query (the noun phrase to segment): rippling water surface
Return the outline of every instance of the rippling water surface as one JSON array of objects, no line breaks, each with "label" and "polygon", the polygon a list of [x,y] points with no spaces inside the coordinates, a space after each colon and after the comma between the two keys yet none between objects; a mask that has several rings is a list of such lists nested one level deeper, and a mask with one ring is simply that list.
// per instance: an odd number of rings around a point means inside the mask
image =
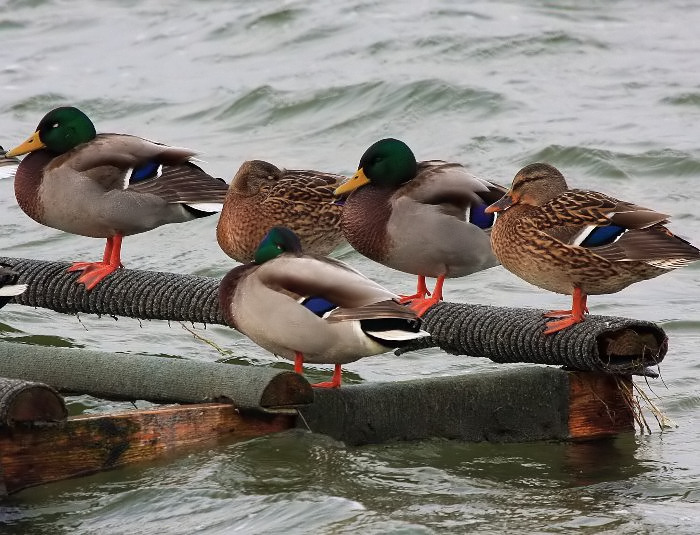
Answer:
[{"label": "rippling water surface", "polygon": [[[405,139],[420,159],[441,158],[465,162],[476,174],[506,184],[523,164],[545,159],[560,168],[573,186],[595,188],[673,215],[672,230],[700,244],[697,186],[700,175],[700,36],[700,9],[694,2],[572,1],[483,2],[299,1],[162,1],[10,0],[0,12],[0,145],[13,146],[30,134],[44,113],[55,106],[74,104],[86,110],[101,131],[126,132],[199,150],[208,170],[229,180],[244,159],[266,159],[282,166],[350,173],[367,145],[387,134]],[[0,503],[2,533],[415,533],[467,532],[700,533],[700,360],[700,264],[607,296],[592,297],[591,313],[626,315],[660,322],[670,335],[670,351],[661,369],[664,381],[650,382],[660,407],[679,426],[669,431],[593,444],[463,444],[443,441],[350,448],[325,438],[296,431],[222,446],[177,458],[27,490]],[[82,316],[77,318],[10,305],[2,310],[1,339],[217,361],[222,356],[175,324]],[[214,240],[214,218],[171,226],[125,239],[123,258],[129,267],[221,276],[232,266]],[[66,234],[35,224],[16,207],[11,180],[0,180],[0,252],[9,256],[72,260],[100,258],[104,242]],[[388,354],[347,365],[348,382],[470,373],[496,367],[491,362],[425,350],[398,358]],[[499,268],[446,284],[447,300],[562,308],[567,299],[530,287]],[[277,360],[228,328],[210,326],[204,334],[245,362],[268,365]],[[398,292],[411,286],[414,280],[368,261],[346,248],[338,255]],[[84,399],[73,403],[101,411],[109,406]],[[311,376],[328,375],[321,366]]]}]

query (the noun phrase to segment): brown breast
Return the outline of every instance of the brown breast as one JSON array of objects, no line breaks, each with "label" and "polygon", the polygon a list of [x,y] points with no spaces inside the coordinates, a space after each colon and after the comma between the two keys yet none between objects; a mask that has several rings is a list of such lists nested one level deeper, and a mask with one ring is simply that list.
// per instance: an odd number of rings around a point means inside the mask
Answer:
[{"label": "brown breast", "polygon": [[390,201],[393,190],[367,185],[352,192],[345,202],[341,222],[344,236],[353,247],[363,255],[380,263],[386,261],[391,243],[391,239],[387,232],[387,224],[391,215],[391,206]]},{"label": "brown breast", "polygon": [[27,155],[21,162],[19,166],[15,177],[14,186],[16,199],[21,209],[30,217],[36,221],[43,224],[43,208],[40,197],[40,187],[42,182],[44,169],[54,159],[55,155],[46,150],[38,150]]}]

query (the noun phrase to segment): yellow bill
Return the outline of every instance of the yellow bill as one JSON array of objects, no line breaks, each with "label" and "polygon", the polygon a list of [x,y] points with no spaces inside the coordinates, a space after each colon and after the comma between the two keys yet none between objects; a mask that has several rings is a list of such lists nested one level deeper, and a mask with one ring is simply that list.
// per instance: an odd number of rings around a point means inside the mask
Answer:
[{"label": "yellow bill", "polygon": [[7,151],[6,156],[9,157],[21,155],[43,148],[46,146],[40,139],[38,130],[21,144],[11,150]]},{"label": "yellow bill", "polygon": [[334,192],[335,196],[346,194],[351,192],[360,187],[370,183],[370,180],[366,176],[362,168],[360,168],[355,174],[352,178],[340,185]]}]

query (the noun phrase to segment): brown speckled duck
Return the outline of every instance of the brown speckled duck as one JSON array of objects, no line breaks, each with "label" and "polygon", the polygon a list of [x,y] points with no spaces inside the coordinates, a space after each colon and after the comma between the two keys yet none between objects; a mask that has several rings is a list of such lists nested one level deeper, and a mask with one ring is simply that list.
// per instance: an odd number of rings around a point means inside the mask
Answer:
[{"label": "brown speckled duck", "polygon": [[345,177],[309,170],[285,170],[265,161],[254,160],[244,162],[231,182],[217,226],[217,240],[222,250],[229,256],[242,263],[249,262],[253,259],[256,249],[270,228],[277,226],[286,226],[296,233],[300,239],[304,251],[311,254],[326,255],[345,242],[340,225],[342,207],[334,204],[334,190],[343,181]]},{"label": "brown speckled duck", "polygon": [[[486,206],[501,197],[506,192],[504,188],[473,176],[460,164],[436,160],[417,162],[411,149],[401,140],[389,138],[376,142],[366,150],[361,159],[356,174],[336,190],[336,195],[346,196],[342,219],[343,232],[349,243],[363,255],[389,267],[419,276],[416,294],[403,297],[421,315],[442,298],[442,289],[445,278],[464,276],[497,265],[498,261],[492,251],[488,233],[495,217],[483,213]],[[430,299],[425,281],[426,276],[438,278]]]},{"label": "brown speckled duck", "polygon": [[68,271],[83,271],[78,280],[89,290],[121,266],[120,251],[123,237],[153,229],[164,224],[184,222],[218,212],[226,195],[227,185],[223,180],[212,177],[190,161],[195,153],[189,149],[166,146],[133,136],[118,134],[97,134],[91,120],[81,111],[73,107],[60,107],[49,112],[40,122],[35,133],[22,144],[8,152],[7,157],[30,153],[20,163],[15,180],[15,195],[22,210],[37,222],[70,233],[107,240],[102,262],[76,262]]},{"label": "brown speckled duck", "polygon": [[315,255],[302,254],[300,239],[289,229],[275,226],[267,234],[257,248],[253,262],[236,267],[223,278],[219,291],[220,306],[228,323],[268,351],[295,362],[295,371],[302,374],[303,362],[335,364],[332,381],[313,385],[319,387],[339,387],[341,383],[341,365],[364,357],[386,352],[429,334],[419,329],[421,321],[411,309],[398,303],[399,297],[340,261]]},{"label": "brown speckled duck", "polygon": [[491,237],[494,251],[504,267],[527,282],[556,293],[572,295],[572,309],[550,311],[544,316],[558,318],[547,323],[545,334],[552,334],[584,320],[587,296],[617,292],[633,283],[658,276],[700,259],[700,251],[686,241],[674,235],[664,225],[670,216],[592,191],[569,189],[562,174],[550,164],[536,163],[525,167],[517,173],[507,194],[488,208],[486,212],[499,212]]}]

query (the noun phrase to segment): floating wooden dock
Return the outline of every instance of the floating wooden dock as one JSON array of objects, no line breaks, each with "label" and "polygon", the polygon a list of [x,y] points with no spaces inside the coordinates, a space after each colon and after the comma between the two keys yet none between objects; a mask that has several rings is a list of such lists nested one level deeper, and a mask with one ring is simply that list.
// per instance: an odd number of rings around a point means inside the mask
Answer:
[{"label": "floating wooden dock", "polygon": [[[295,373],[259,367],[196,362],[198,377],[190,369],[188,379],[168,386],[169,380],[191,362],[174,359],[103,354],[77,349],[45,348],[5,343],[0,344],[0,375],[13,374],[14,391],[35,389],[40,395],[15,395],[8,417],[0,421],[0,491],[12,493],[31,486],[116,468],[214,444],[221,440],[240,440],[282,431],[295,427],[331,436],[353,446],[375,443],[441,438],[475,441],[513,442],[543,440],[590,440],[633,431],[633,415],[622,388],[630,388],[631,379],[594,372],[577,372],[542,366],[515,366],[505,370],[431,379],[351,385],[332,390],[312,390],[304,378]],[[111,377],[100,377],[100,366],[93,365],[88,374],[99,392],[78,373],[74,380],[61,370],[58,390],[78,394],[104,395],[112,377],[133,374],[134,359],[142,361],[140,388],[130,391],[134,399],[174,400],[178,396],[188,403],[106,414],[66,417],[63,401],[55,388],[35,382],[50,375],[52,369],[75,370],[87,360],[111,363],[101,370]],[[257,374],[253,387],[243,396],[221,387],[241,380],[248,383]],[[220,374],[225,376],[224,381],[202,381]],[[123,391],[107,397],[125,399]]]},{"label": "floating wooden dock", "polygon": [[[329,435],[352,446],[433,438],[479,441],[591,440],[633,431],[634,420],[629,398],[632,374],[652,375],[668,349],[664,331],[652,323],[624,318],[594,316],[554,336],[544,337],[542,311],[439,302],[424,315],[424,327],[432,336],[414,347],[436,346],[450,353],[484,357],[500,363],[527,362],[531,365],[509,365],[498,371],[408,381],[359,384],[332,390],[313,390],[304,377],[287,370],[258,366],[245,366],[61,348],[0,343],[0,376],[13,380],[14,400],[0,405],[0,492],[11,493],[34,485],[111,469],[226,440],[238,440],[282,431],[295,427]],[[0,258],[20,274],[19,281],[30,287],[14,301],[22,305],[44,307],[70,314],[77,312],[210,323],[224,323],[217,301],[217,279],[122,269],[112,275],[90,292],[75,283],[75,273],[66,273],[66,263]],[[110,414],[65,417],[64,394],[88,394],[106,399],[143,400],[169,405]]]}]

